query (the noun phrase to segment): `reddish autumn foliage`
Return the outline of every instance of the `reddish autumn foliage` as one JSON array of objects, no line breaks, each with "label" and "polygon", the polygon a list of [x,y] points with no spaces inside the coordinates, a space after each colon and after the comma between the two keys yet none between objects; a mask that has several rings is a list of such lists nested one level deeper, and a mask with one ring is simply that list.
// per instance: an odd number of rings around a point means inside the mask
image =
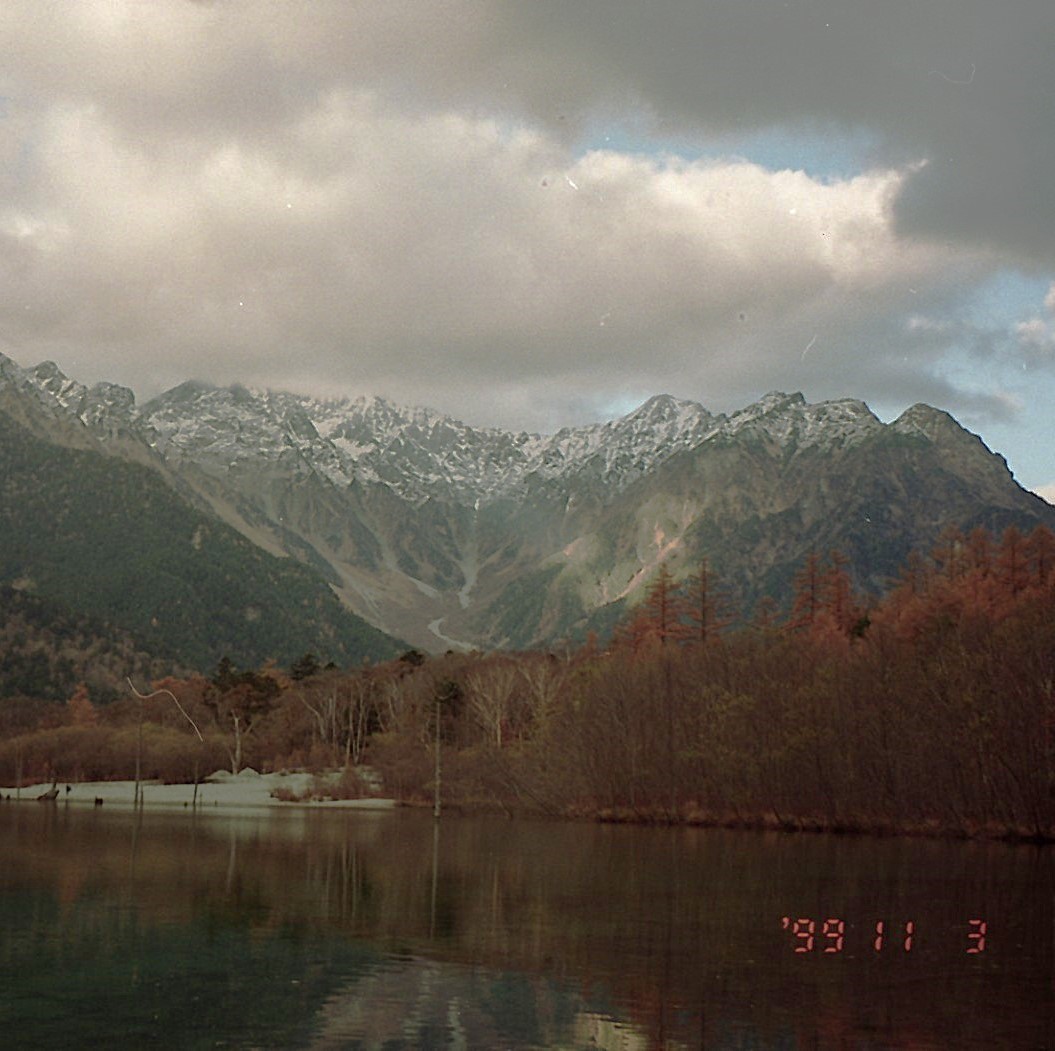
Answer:
[{"label": "reddish autumn foliage", "polygon": [[745,824],[787,828],[904,829],[1055,838],[1055,535],[1041,527],[1026,535],[1011,527],[1000,536],[947,530],[933,553],[913,555],[884,599],[867,606],[853,587],[853,565],[838,551],[807,557],[796,579],[795,602],[786,617],[771,603],[759,603],[749,624],[735,630],[721,583],[706,563],[679,584],[663,566],[606,649],[593,638],[575,652],[423,655],[414,651],[386,664],[343,670],[300,662],[296,677],[274,668],[240,672],[225,661],[213,677],[168,678],[118,702],[95,708],[79,688],[64,707],[7,702],[0,711],[0,785],[45,778],[129,777],[141,745],[145,776],[190,779],[222,765],[262,769],[372,766],[389,792],[407,800],[429,800],[434,792],[436,741],[442,742],[444,802],[613,819]]}]

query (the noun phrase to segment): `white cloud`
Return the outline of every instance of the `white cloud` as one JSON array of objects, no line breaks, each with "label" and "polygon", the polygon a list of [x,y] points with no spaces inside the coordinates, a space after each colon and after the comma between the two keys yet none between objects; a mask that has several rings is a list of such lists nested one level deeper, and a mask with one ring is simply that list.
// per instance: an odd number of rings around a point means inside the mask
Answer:
[{"label": "white cloud", "polygon": [[1038,487],[1033,490],[1036,494],[1044,499],[1050,504],[1055,505],[1055,481],[1046,485]]},{"label": "white cloud", "polygon": [[890,203],[905,175],[889,169],[833,183],[742,162],[699,162],[597,151],[577,157],[545,132],[455,112],[430,113],[389,104],[373,91],[332,91],[262,139],[193,140],[172,144],[131,138],[96,105],[54,106],[40,126],[35,161],[42,187],[10,210],[1,229],[11,232],[2,296],[9,339],[24,356],[93,357],[128,383],[176,381],[187,375],[336,389],[378,389],[468,412],[481,386],[532,423],[528,403],[572,383],[596,400],[635,386],[648,393],[679,380],[730,398],[757,385],[758,366],[817,336],[815,357],[844,367],[858,350],[845,342],[922,287],[946,282],[965,265],[940,247],[899,241],[890,228]]},{"label": "white cloud", "polygon": [[1026,321],[1018,323],[1014,327],[1015,334],[1021,346],[1034,350],[1051,350],[1053,339],[1052,327],[1045,319],[1035,317]]},{"label": "white cloud", "polygon": [[1044,300],[1044,306],[1047,316],[1036,315],[1014,325],[1013,330],[1020,358],[1028,367],[1039,366],[1055,366],[1055,283],[1049,289]]},{"label": "white cloud", "polygon": [[[908,403],[920,399],[997,414],[1007,411],[937,367],[965,330],[949,320],[975,283],[1007,258],[898,231],[894,217],[910,183],[935,169],[933,142],[961,127],[960,106],[991,84],[981,60],[969,94],[956,81],[972,20],[947,18],[905,29],[905,15],[860,7],[855,22],[789,6],[684,2],[501,5],[484,0],[386,1],[317,0],[308,18],[298,4],[82,1],[75,8],[11,0],[0,8],[2,131],[0,138],[0,333],[5,351],[27,363],[51,356],[80,379],[113,378],[149,393],[188,376],[330,392],[376,391],[460,413],[473,421],[547,427],[664,389],[727,409],[774,387]],[[708,134],[795,128],[864,130],[884,159],[854,179],[821,179],[732,160],[697,161],[583,148],[588,133],[612,116],[649,134],[706,148]],[[1046,332],[1022,329],[1023,347]],[[892,46],[875,47],[872,27]]]},{"label": "white cloud", "polygon": [[1045,308],[1050,314],[1055,315],[1055,283],[1052,283],[1045,297],[1044,304]]}]

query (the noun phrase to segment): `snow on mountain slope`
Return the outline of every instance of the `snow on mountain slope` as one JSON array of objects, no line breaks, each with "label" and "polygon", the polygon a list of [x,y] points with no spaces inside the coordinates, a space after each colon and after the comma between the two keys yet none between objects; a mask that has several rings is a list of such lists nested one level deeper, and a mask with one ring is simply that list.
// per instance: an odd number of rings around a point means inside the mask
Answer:
[{"label": "snow on mountain slope", "polygon": [[714,431],[715,419],[700,406],[660,395],[620,420],[577,428],[567,428],[549,436],[476,428],[428,409],[398,407],[379,397],[337,401],[318,401],[297,395],[185,384],[145,405],[140,419],[152,430],[158,448],[167,456],[194,459],[219,471],[242,461],[297,457],[303,470],[316,470],[338,487],[356,481],[384,483],[414,503],[437,497],[471,505],[523,494],[530,475],[553,481],[585,473],[618,490],[677,451],[693,447]]},{"label": "snow on mountain slope", "polygon": [[168,460],[194,463],[215,477],[242,466],[272,464],[297,476],[315,474],[342,489],[354,481],[383,483],[414,504],[437,498],[471,506],[525,495],[531,479],[548,483],[595,482],[615,494],[677,453],[688,450],[715,436],[755,435],[789,452],[857,443],[884,426],[862,402],[847,400],[807,404],[801,394],[772,393],[732,415],[712,414],[697,403],[658,394],[622,418],[541,435],[474,427],[429,409],[400,407],[379,396],[325,401],[283,392],[251,390],[239,385],[221,388],[189,380],[137,409],[132,391],[108,382],[88,387],[69,379],[51,361],[23,371],[7,359],[11,369],[79,418],[92,431],[103,438],[131,428]]},{"label": "snow on mountain slope", "polygon": [[773,391],[753,404],[733,414],[721,428],[722,433],[732,435],[751,430],[763,433],[782,448],[800,451],[810,448],[831,448],[856,443],[885,427],[861,400],[846,399],[808,404],[800,393],[789,395]]},{"label": "snow on mountain slope", "polygon": [[623,418],[542,435],[476,428],[428,409],[399,407],[379,397],[323,402],[292,394],[185,384],[145,405],[140,418],[154,432],[157,446],[165,455],[196,459],[220,469],[247,459],[296,459],[301,470],[315,470],[336,485],[345,486],[355,480],[384,483],[414,503],[437,497],[470,505],[524,495],[531,478],[560,483],[590,479],[616,493],[678,452],[691,449],[717,434],[735,435],[749,427],[782,447],[804,448],[857,442],[883,426],[862,402],[848,400],[807,405],[801,395],[772,395],[730,417],[712,414],[698,404],[657,395]]}]

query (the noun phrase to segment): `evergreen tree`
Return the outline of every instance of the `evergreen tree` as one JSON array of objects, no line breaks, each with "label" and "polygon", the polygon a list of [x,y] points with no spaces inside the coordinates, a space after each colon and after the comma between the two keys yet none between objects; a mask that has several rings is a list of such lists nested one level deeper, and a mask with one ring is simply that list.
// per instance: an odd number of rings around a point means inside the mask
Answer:
[{"label": "evergreen tree", "polygon": [[685,591],[685,609],[693,641],[705,645],[716,640],[720,634],[732,621],[729,598],[709,566],[708,560],[704,557],[698,571],[688,580]]},{"label": "evergreen tree", "polygon": [[810,629],[814,624],[822,608],[824,577],[820,557],[814,552],[809,552],[805,563],[794,579],[794,597],[788,627],[793,630]]},{"label": "evergreen tree", "polygon": [[305,679],[311,678],[320,673],[320,665],[318,660],[314,654],[309,652],[297,659],[290,667],[290,672],[291,678],[295,681],[301,681]]}]

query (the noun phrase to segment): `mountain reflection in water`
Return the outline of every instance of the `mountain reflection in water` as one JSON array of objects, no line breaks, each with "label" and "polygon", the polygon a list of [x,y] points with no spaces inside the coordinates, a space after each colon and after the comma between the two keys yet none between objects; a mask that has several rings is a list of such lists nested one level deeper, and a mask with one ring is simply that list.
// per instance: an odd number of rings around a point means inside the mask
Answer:
[{"label": "mountain reflection in water", "polygon": [[1047,1047],[1053,1045],[1053,850],[1019,846],[594,826],[448,817],[438,824],[418,813],[139,814],[7,802],[0,806],[0,1024],[8,1047],[87,1046],[377,1048],[890,1048]]}]

